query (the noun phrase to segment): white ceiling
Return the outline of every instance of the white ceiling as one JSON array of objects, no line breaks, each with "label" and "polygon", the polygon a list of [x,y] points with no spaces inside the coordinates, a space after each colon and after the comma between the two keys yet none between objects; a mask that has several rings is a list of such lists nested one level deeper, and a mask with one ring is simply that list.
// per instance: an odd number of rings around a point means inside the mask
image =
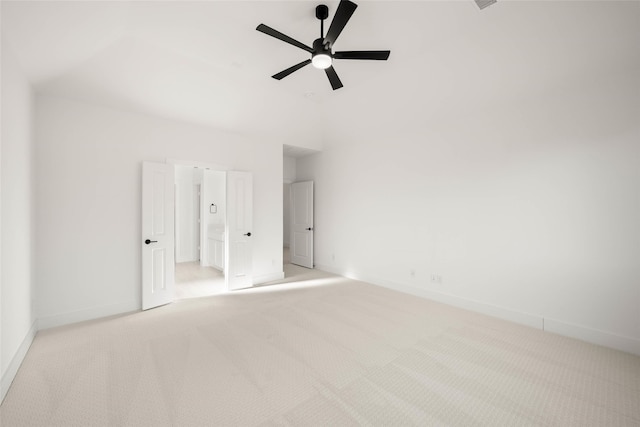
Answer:
[{"label": "white ceiling", "polygon": [[[194,122],[236,132],[258,134],[290,145],[316,148],[334,132],[354,127],[405,125],[467,111],[557,88],[563,82],[583,79],[621,67],[637,67],[640,62],[640,2],[500,1],[481,12],[472,0],[456,1],[359,1],[359,7],[336,43],[336,50],[391,49],[390,61],[336,61],[335,68],[346,87],[333,92],[323,72],[309,66],[278,82],[269,76],[307,58],[308,53],[254,30],[261,22],[309,45],[319,34],[319,24],[313,13],[318,2],[290,1],[59,2],[2,1],[2,34],[38,92],[76,98],[90,102]],[[331,18],[338,1],[327,2]]]}]

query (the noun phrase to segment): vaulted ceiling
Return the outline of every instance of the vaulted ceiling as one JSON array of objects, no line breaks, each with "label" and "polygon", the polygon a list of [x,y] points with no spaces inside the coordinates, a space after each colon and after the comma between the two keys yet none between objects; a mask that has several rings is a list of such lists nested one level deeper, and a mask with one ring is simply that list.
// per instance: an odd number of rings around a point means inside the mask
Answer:
[{"label": "vaulted ceiling", "polygon": [[[96,2],[88,1],[2,2],[2,34],[38,93],[70,97],[94,103],[208,125],[227,130],[276,138],[287,144],[316,148],[335,131],[393,119],[397,126],[469,111],[551,90],[569,81],[588,81],[590,76],[640,64],[640,2],[516,1],[502,0],[481,12],[472,0],[448,1],[362,1],[336,44],[336,50],[391,49],[390,61],[335,61],[335,67],[345,87],[333,92],[323,71],[307,67],[278,82],[269,76],[309,57],[307,53],[254,30],[261,22],[309,45],[319,34],[319,21],[314,17],[315,1],[188,1]],[[331,19],[338,2],[328,1]]]}]

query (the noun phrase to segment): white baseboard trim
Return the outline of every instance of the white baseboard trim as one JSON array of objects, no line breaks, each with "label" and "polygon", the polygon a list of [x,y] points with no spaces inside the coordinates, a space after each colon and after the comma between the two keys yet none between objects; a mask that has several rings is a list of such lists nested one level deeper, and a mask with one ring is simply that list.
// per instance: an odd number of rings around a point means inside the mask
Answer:
[{"label": "white baseboard trim", "polygon": [[126,313],[140,311],[141,308],[139,303],[131,302],[120,303],[101,306],[45,317],[39,318],[39,329],[41,330],[65,325],[95,319]]},{"label": "white baseboard trim", "polygon": [[640,356],[640,340],[565,322],[558,320],[546,318],[540,315],[531,314],[509,309],[430,290],[365,276],[360,274],[344,272],[330,266],[316,265],[317,269],[340,275],[352,279],[361,281],[410,294],[457,307],[465,309],[553,333],[599,345],[635,354]]},{"label": "white baseboard trim", "polygon": [[201,260],[197,259],[192,259],[185,257],[180,257],[182,258],[177,258],[175,259],[175,263],[181,263],[194,262],[198,262]]},{"label": "white baseboard trim", "polygon": [[544,318],[544,330],[556,334],[566,336],[588,342],[619,350],[638,355],[640,355],[640,340],[603,331],[554,319]]},{"label": "white baseboard trim", "polygon": [[[461,308],[520,324],[539,329],[543,329],[543,322],[542,317],[526,313],[488,304],[481,302],[462,298],[452,295],[431,290],[379,279],[358,274],[350,274],[349,276],[342,274],[345,277],[373,284],[379,286],[428,299],[434,301]],[[338,272],[332,271],[325,266],[316,265],[317,269],[331,272],[335,274],[341,274]]]},{"label": "white baseboard trim", "polygon": [[38,331],[38,320],[36,319],[27,333],[8,366],[0,381],[0,403],[3,401],[31,345]]},{"label": "white baseboard trim", "polygon": [[272,273],[264,275],[256,276],[254,276],[253,280],[253,284],[256,285],[273,281],[282,279],[285,277],[284,272],[279,272],[275,273]]}]

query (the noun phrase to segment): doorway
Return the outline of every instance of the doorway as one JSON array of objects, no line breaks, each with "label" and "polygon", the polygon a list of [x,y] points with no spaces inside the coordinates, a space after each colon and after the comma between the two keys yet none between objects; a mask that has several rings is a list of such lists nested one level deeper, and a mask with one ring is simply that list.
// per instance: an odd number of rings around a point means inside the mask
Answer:
[{"label": "doorway", "polygon": [[314,212],[314,194],[313,181],[299,179],[306,174],[304,170],[298,170],[298,159],[318,153],[318,151],[306,148],[292,146],[284,144],[283,149],[283,176],[284,180],[283,191],[283,266],[291,263],[308,268],[313,268],[314,232],[313,226],[314,222],[313,216]]},{"label": "doorway", "polygon": [[175,165],[175,300],[215,295],[226,292],[225,275],[225,253],[226,201],[226,179],[225,172],[212,170],[204,167],[181,165]]},{"label": "doorway", "polygon": [[[225,182],[219,186],[224,191],[214,198],[209,198],[209,190],[214,191],[217,185],[209,185],[208,178],[216,173],[207,167],[191,166],[188,174],[184,168],[185,182],[176,183],[176,168],[189,165],[182,162],[169,161],[165,163],[142,162],[142,309],[145,310],[170,303],[175,299],[176,260],[197,263],[202,267],[222,266],[225,292],[253,286],[253,176],[251,172],[241,171],[217,171]],[[181,193],[182,186],[188,192],[199,191],[199,205],[194,202],[195,196]],[[176,213],[178,225],[193,222],[184,228],[176,239]],[[176,207],[176,198],[189,201],[184,207]],[[194,236],[194,226],[200,232],[200,246]],[[225,243],[216,247],[211,241],[217,238]],[[186,250],[180,257],[176,257],[176,247]],[[194,210],[201,213],[199,217],[194,214]],[[221,220],[215,214],[224,214]]]}]

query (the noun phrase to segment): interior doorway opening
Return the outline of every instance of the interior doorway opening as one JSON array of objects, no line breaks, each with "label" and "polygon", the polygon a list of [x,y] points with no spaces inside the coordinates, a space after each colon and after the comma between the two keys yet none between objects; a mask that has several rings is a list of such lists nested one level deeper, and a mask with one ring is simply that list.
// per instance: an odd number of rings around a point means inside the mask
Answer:
[{"label": "interior doorway opening", "polygon": [[204,167],[183,165],[175,165],[175,300],[214,295],[227,292],[225,280],[226,179],[226,172],[213,170]]},{"label": "interior doorway opening", "polygon": [[290,263],[309,268],[314,268],[313,254],[314,246],[314,199],[313,180],[305,179],[308,174],[303,169],[299,171],[298,160],[304,157],[317,154],[317,150],[283,144],[283,176],[284,180],[283,191],[283,267]]},{"label": "interior doorway opening", "polygon": [[[142,309],[146,310],[173,302],[176,298],[176,261],[192,262],[202,267],[219,267],[223,273],[225,292],[252,287],[254,283],[253,272],[253,174],[247,171],[213,170],[202,165],[195,165],[171,160],[166,163],[142,162],[142,169]],[[217,175],[225,180],[209,185],[209,179]],[[216,240],[220,240],[224,243],[216,246]],[[184,172],[184,179],[180,178],[180,172]],[[194,237],[199,231],[199,239]],[[222,190],[215,194],[216,188]]]}]

